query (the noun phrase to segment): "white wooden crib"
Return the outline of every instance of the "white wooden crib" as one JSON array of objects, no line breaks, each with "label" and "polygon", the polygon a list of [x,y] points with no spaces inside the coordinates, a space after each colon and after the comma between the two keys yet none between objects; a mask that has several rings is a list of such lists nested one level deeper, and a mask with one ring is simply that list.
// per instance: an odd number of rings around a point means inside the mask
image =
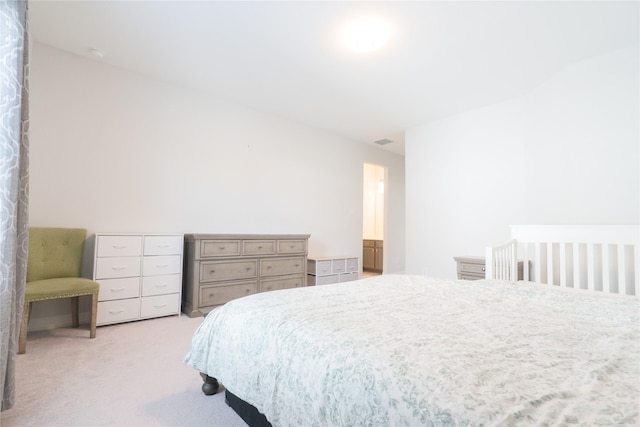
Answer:
[{"label": "white wooden crib", "polygon": [[640,229],[638,225],[625,226],[577,225],[571,226],[549,225],[513,225],[511,229],[511,241],[503,245],[486,248],[486,278],[517,281],[517,261],[523,261],[523,280],[565,287],[636,296],[640,296]]}]

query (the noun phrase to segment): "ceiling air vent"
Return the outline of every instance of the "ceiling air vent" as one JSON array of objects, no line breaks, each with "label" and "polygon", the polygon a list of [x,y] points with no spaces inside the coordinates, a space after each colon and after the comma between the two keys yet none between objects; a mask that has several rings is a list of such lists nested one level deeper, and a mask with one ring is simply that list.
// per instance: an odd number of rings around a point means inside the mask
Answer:
[{"label": "ceiling air vent", "polygon": [[383,139],[375,141],[374,142],[374,143],[382,146],[388,144],[392,143],[394,141],[387,139]]}]

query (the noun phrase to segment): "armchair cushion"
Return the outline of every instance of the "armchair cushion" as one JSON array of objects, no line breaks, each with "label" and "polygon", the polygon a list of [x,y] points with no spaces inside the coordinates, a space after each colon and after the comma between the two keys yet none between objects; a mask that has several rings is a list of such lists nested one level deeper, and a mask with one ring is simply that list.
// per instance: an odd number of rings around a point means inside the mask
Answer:
[{"label": "armchair cushion", "polygon": [[25,295],[25,302],[37,301],[51,299],[72,297],[99,293],[99,284],[89,279],[77,277],[67,277],[63,278],[59,278],[39,280],[30,282],[26,288]]}]

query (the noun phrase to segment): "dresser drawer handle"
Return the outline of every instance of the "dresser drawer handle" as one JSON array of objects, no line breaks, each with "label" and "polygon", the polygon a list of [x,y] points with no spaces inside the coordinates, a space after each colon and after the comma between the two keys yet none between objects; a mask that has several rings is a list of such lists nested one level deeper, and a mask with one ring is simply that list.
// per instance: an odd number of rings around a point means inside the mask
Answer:
[{"label": "dresser drawer handle", "polygon": [[159,283],[161,284],[156,284],[155,287],[158,288],[164,288],[168,286],[168,284],[164,283]]},{"label": "dresser drawer handle", "polygon": [[127,266],[112,266],[112,270],[121,271],[119,270],[124,270],[128,268]]},{"label": "dresser drawer handle", "polygon": [[126,310],[121,309],[119,310],[109,310],[109,314],[113,314],[113,315],[122,313]]},{"label": "dresser drawer handle", "polygon": [[154,308],[158,309],[163,308],[167,306],[167,304],[156,304],[155,303]]},{"label": "dresser drawer handle", "polygon": [[246,294],[250,294],[251,293],[251,289],[249,288],[245,290]]},{"label": "dresser drawer handle", "polygon": [[246,267],[246,270],[247,272],[251,270],[251,267]]},{"label": "dresser drawer handle", "polygon": [[166,268],[170,265],[166,264],[156,264],[156,268],[160,268],[158,269],[165,268]]},{"label": "dresser drawer handle", "polygon": [[128,245],[117,245],[115,244],[111,246],[115,249],[123,249],[128,248]]},{"label": "dresser drawer handle", "polygon": [[210,273],[210,274],[214,274],[217,272],[215,270],[211,270]]},{"label": "dresser drawer handle", "polygon": [[220,245],[219,250],[221,250],[221,251],[225,249],[225,246],[221,246]]},{"label": "dresser drawer handle", "polygon": [[166,248],[170,246],[169,244],[159,244],[158,243],[157,248]]},{"label": "dresser drawer handle", "polygon": [[127,288],[111,288],[110,291],[113,292],[120,292],[125,290]]},{"label": "dresser drawer handle", "polygon": [[485,267],[482,267],[482,271],[484,272],[485,271]]}]

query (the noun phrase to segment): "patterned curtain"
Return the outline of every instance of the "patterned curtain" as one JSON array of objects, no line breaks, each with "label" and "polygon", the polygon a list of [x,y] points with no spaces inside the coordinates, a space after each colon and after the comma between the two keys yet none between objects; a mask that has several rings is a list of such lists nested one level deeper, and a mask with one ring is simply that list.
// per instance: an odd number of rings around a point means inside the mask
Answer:
[{"label": "patterned curtain", "polygon": [[20,323],[25,289],[28,240],[28,60],[27,0],[0,0],[0,333],[0,396],[2,412],[14,405],[14,375]]}]

